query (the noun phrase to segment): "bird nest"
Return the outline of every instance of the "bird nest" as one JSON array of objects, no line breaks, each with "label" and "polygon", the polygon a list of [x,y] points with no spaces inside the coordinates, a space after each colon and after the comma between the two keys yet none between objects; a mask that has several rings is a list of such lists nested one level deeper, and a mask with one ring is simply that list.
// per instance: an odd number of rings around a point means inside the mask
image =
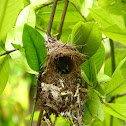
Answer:
[{"label": "bird nest", "polygon": [[39,96],[40,101],[42,106],[46,113],[44,118],[48,118],[49,120],[49,117],[52,113],[58,116],[61,112],[65,114],[70,113],[70,118],[73,118],[74,124],[77,125],[81,125],[82,121],[82,116],[84,112],[84,104],[86,101],[88,93],[87,86],[86,82],[85,82],[83,77],[81,75],[81,68],[80,66],[83,62],[83,54],[82,54],[74,47],[70,45],[62,43],[63,42],[50,38],[52,39],[48,39],[45,43],[47,50],[47,60],[44,66],[43,71],[41,75],[40,81],[41,83],[41,88]]}]

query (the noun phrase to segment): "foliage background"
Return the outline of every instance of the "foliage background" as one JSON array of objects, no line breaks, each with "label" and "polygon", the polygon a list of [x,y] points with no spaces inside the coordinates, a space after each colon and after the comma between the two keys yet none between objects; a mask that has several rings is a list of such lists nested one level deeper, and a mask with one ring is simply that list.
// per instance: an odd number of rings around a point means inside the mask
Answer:
[{"label": "foliage background", "polygon": [[[79,0],[70,0],[62,32],[61,40],[64,42],[67,42],[74,45],[86,45],[82,52],[90,57],[82,66],[86,80],[94,88],[90,88],[90,93],[89,98],[85,106],[84,123],[85,125],[98,126],[109,126],[107,125],[125,126],[126,114],[126,71],[126,47],[126,1],[124,0]],[[31,108],[36,84],[36,68],[30,68],[27,62],[27,60],[24,54],[26,49],[22,48],[23,45],[22,40],[23,29],[25,23],[31,26],[37,30],[43,36],[46,32],[48,25],[52,8],[52,4],[45,6],[45,2],[52,2],[53,0],[47,1],[49,0],[1,0],[0,9],[0,54],[15,49],[17,50],[5,56],[0,56],[0,114],[0,126],[22,126],[27,125],[28,121],[28,116],[31,112]],[[54,37],[57,35],[60,22],[64,5],[64,0],[58,2],[55,15],[51,33]],[[117,68],[112,76],[111,54],[111,50],[109,40],[109,38],[113,40],[114,44],[115,62]],[[83,18],[73,5],[72,2],[78,7],[81,12],[86,18],[86,20]],[[59,125],[65,122],[61,117],[59,120]],[[88,69],[89,63],[88,61],[92,61],[91,68],[92,69]],[[37,120],[38,114],[36,112],[34,120]],[[90,33],[88,37],[86,37],[86,33]],[[110,102],[113,97],[114,101]],[[39,110],[39,106],[35,109]],[[101,40],[104,46],[101,44]],[[103,51],[105,46],[105,52]],[[63,124],[65,125],[69,123]]]}]

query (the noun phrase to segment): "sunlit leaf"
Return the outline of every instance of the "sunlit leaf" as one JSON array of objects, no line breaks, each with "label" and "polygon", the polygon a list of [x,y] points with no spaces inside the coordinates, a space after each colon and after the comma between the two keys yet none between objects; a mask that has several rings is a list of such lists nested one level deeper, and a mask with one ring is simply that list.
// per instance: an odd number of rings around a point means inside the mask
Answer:
[{"label": "sunlit leaf", "polygon": [[126,31],[121,29],[116,25],[112,25],[102,30],[103,33],[108,37],[114,40],[119,42],[125,46],[126,46]]},{"label": "sunlit leaf", "polygon": [[1,94],[6,86],[8,80],[9,74],[9,70],[10,72],[9,68],[10,70],[9,63],[8,56],[1,56],[0,59],[0,94]]},{"label": "sunlit leaf", "polygon": [[87,54],[87,58],[90,57],[96,52],[100,45],[101,44],[102,36],[99,28],[98,25],[92,22],[85,23],[81,22],[78,22],[74,27],[72,31],[72,42],[73,44],[78,46],[77,48],[80,52],[85,54],[86,56]]},{"label": "sunlit leaf", "polygon": [[125,2],[124,4],[122,1],[123,0],[98,0],[98,2],[99,6],[100,6],[105,9],[111,13],[116,14],[116,15],[119,14],[119,15],[123,13],[125,11],[126,12]]},{"label": "sunlit leaf", "polygon": [[96,117],[102,121],[104,120],[104,111],[101,103],[99,98],[96,93],[95,93],[93,89],[90,88],[89,93],[88,99],[86,103],[86,106],[90,114],[94,117]]},{"label": "sunlit leaf", "polygon": [[13,47],[17,50],[18,50],[23,53],[25,52],[23,46],[22,48],[20,44],[15,44],[11,43]]},{"label": "sunlit leaf", "polygon": [[20,11],[23,7],[23,0],[0,0],[0,41],[5,37],[8,32],[14,24],[17,17]]},{"label": "sunlit leaf", "polygon": [[118,118],[124,120],[126,120],[126,104],[110,103],[106,103],[102,105],[104,106],[103,107],[105,112]]},{"label": "sunlit leaf", "polygon": [[118,27],[122,28],[120,29],[125,29],[125,23],[124,19],[122,15],[115,15],[108,12],[106,12],[108,11],[103,9],[103,8],[91,8],[89,9],[91,14],[96,21],[104,28],[108,27],[108,26],[116,24],[117,26],[118,24]]},{"label": "sunlit leaf", "polygon": [[50,0],[30,0],[31,4],[31,6],[35,8],[36,9],[41,6],[42,6],[42,4],[46,3]]},{"label": "sunlit leaf", "polygon": [[36,21],[35,11],[34,10],[31,6],[32,5],[29,5],[27,6],[22,10],[17,19],[15,29],[15,39],[16,43],[14,44],[21,44],[22,46],[22,37],[24,25],[26,23],[31,26],[34,27],[35,27]]},{"label": "sunlit leaf", "polygon": [[45,41],[43,37],[41,36],[39,32],[30,26],[26,24],[25,24],[23,32],[23,47],[24,45],[27,61],[28,63],[31,68],[36,71],[40,71],[40,67],[43,65],[46,58],[47,53],[46,48],[44,42]]},{"label": "sunlit leaf", "polygon": [[110,82],[108,86],[107,96],[108,95],[116,95],[121,93],[125,93],[126,89],[126,78],[123,77],[121,73],[121,67],[125,64],[126,60],[126,58],[124,58],[120,63],[113,74]]},{"label": "sunlit leaf", "polygon": [[[35,75],[35,71],[34,71],[30,68],[28,64],[25,56],[23,52],[22,54],[18,49],[17,51],[15,51],[9,54],[17,65],[27,72],[30,73],[34,73]],[[15,37],[14,32],[15,29],[11,29],[7,36],[7,37],[6,41],[5,46],[8,51],[11,50],[15,49],[14,48],[11,43],[14,43],[12,44],[16,43],[15,40],[14,35]]]},{"label": "sunlit leaf", "polygon": [[122,76],[126,79],[126,60],[123,65],[122,65],[120,69],[121,71]]}]

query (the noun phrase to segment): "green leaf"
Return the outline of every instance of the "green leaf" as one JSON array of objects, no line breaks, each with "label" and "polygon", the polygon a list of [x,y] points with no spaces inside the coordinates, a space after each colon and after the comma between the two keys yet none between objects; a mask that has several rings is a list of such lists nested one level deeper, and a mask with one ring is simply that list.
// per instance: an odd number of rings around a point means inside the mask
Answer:
[{"label": "green leaf", "polygon": [[126,46],[126,31],[121,29],[116,25],[112,25],[102,30],[103,33],[108,37],[114,40],[119,42],[125,46]]},{"label": "green leaf", "polygon": [[73,3],[77,6],[80,7],[81,5],[80,0],[68,0]]},{"label": "green leaf", "polygon": [[98,2],[99,6],[100,6],[105,9],[111,13],[118,15],[120,15],[124,13],[122,12],[126,12],[125,2],[124,4],[122,1],[123,0],[98,0]]},{"label": "green leaf", "polygon": [[36,71],[40,71],[40,67],[43,65],[46,58],[47,53],[46,48],[44,42],[45,40],[44,39],[39,32],[30,26],[26,24],[24,25],[23,36],[23,47],[24,45],[27,61],[28,63],[31,68]]},{"label": "green leaf", "polygon": [[126,79],[126,60],[123,65],[122,65],[120,69],[121,71],[122,76]]},{"label": "green leaf", "polygon": [[88,23],[78,22],[74,27],[72,31],[72,41],[73,45],[77,45],[81,47],[77,47],[77,48],[80,52],[85,54],[86,55],[88,56],[86,57],[90,57],[96,52],[100,45],[101,44],[102,36],[99,28],[98,25],[92,22],[90,23],[89,21]]},{"label": "green leaf", "polygon": [[102,105],[104,106],[103,107],[105,112],[118,118],[124,120],[126,120],[126,104],[110,103],[106,103]]},{"label": "green leaf", "polygon": [[108,27],[108,26],[116,24],[117,26],[118,24],[118,27],[122,28],[120,29],[125,29],[125,22],[123,16],[119,15],[115,15],[108,12],[106,12],[108,11],[103,9],[103,8],[91,8],[89,9],[91,14],[96,21],[104,28]]},{"label": "green leaf", "polygon": [[1,56],[0,59],[0,95],[2,93],[6,86],[8,80],[9,74],[9,68],[10,70],[9,63],[8,56]]},{"label": "green leaf", "polygon": [[35,27],[36,21],[35,11],[34,10],[31,6],[32,5],[29,5],[27,6],[22,10],[17,19],[15,29],[15,44],[20,44],[22,47],[22,37],[24,25],[26,23],[31,26],[34,27]]},{"label": "green leaf", "polygon": [[22,48],[20,44],[15,44],[11,43],[13,47],[17,50],[18,50],[23,53],[25,53],[24,49]]},{"label": "green leaf", "polygon": [[108,75],[100,73],[97,75],[98,81],[100,83],[102,83],[109,82],[111,79]]},{"label": "green leaf", "polygon": [[126,56],[120,63],[113,74],[110,82],[108,86],[108,90],[107,95],[116,95],[121,93],[125,93],[126,89],[126,78],[123,77],[121,73],[121,67],[125,64],[126,60]]},{"label": "green leaf", "polygon": [[8,32],[12,27],[13,26],[18,15],[20,11],[23,7],[23,0],[1,0],[0,3],[0,41],[5,37]]},{"label": "green leaf", "polygon": [[91,63],[92,62],[95,64],[96,68],[96,72],[98,73],[102,66],[104,62],[105,56],[105,49],[103,44],[101,43],[100,47],[99,48],[95,54],[89,59],[89,61],[88,60],[86,61],[82,64],[82,68],[85,72],[85,73],[88,77],[90,81],[90,76],[89,78],[90,75],[89,74],[93,71],[90,70],[90,66],[89,62]]},{"label": "green leaf", "polygon": [[94,117],[96,117],[102,121],[104,120],[104,111],[101,103],[99,98],[92,88],[90,88],[89,93],[88,99],[85,105],[86,105],[87,108],[90,114]]},{"label": "green leaf", "polygon": [[[16,51],[15,51],[9,54],[16,64],[24,70],[29,73],[36,74],[36,72],[31,69],[28,64],[25,56],[24,53],[23,53],[18,50]],[[16,29],[12,28],[14,29],[11,29],[7,36],[6,43],[5,44],[6,50],[9,50],[7,51],[12,50],[14,49],[14,48],[11,43],[16,43],[15,40],[14,35],[15,37],[14,30]]]}]

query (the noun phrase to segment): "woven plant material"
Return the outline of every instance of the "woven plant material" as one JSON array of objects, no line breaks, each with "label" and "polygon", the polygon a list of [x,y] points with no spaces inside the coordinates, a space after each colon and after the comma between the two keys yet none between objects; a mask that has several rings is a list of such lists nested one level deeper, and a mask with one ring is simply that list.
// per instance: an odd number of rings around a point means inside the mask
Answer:
[{"label": "woven plant material", "polygon": [[79,52],[75,47],[62,42],[57,40],[53,38],[51,38],[44,42],[46,43],[45,44],[47,49],[47,60],[44,66],[43,67],[43,71],[40,78],[41,85],[39,97],[41,104],[43,108],[46,112],[47,113],[45,118],[49,119],[49,115],[54,114],[57,116],[62,112],[66,115],[69,111],[71,117],[72,117],[75,124],[76,125],[81,125],[82,120],[82,116],[84,112],[84,103],[86,102],[88,94],[87,85],[84,79],[81,75],[81,66],[80,66],[83,62],[84,55]]}]

